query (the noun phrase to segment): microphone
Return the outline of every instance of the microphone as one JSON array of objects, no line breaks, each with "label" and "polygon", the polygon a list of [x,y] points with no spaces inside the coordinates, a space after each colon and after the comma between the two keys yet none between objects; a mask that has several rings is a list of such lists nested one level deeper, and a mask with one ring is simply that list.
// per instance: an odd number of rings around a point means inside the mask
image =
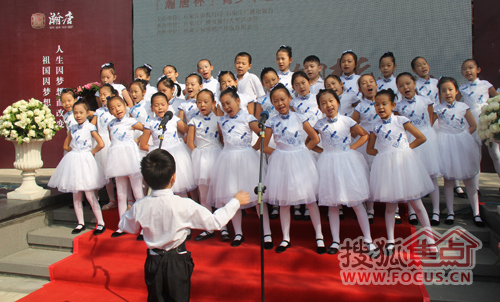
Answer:
[{"label": "microphone", "polygon": [[264,125],[268,118],[269,118],[269,114],[268,111],[264,111],[260,114],[260,118],[258,122],[259,122],[259,125]]},{"label": "microphone", "polygon": [[167,111],[162,120],[160,124],[159,129],[164,129],[164,128],[168,122],[168,121],[172,119],[173,115],[174,114],[170,111]]}]

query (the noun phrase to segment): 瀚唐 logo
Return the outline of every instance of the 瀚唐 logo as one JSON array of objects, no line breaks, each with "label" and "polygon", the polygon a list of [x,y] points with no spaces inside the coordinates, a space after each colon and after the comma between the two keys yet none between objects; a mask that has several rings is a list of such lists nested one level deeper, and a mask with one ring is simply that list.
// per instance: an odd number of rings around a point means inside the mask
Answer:
[{"label": "\u701a\u5510 logo", "polygon": [[45,27],[45,14],[41,13],[35,13],[31,15],[31,24],[32,28],[37,29],[41,29]]}]

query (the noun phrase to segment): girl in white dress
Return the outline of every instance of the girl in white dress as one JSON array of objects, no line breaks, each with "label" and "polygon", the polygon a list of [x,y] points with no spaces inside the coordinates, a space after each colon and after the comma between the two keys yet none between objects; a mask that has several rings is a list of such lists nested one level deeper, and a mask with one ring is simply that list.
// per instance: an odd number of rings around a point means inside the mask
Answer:
[{"label": "girl in white dress", "polygon": [[158,79],[157,87],[159,92],[163,93],[167,97],[169,108],[168,110],[172,112],[174,115],[179,116],[179,108],[180,104],[184,102],[185,100],[179,97],[181,94],[181,89],[179,85],[175,83],[170,79],[163,75]]},{"label": "girl in white dress", "polygon": [[340,58],[340,65],[342,70],[342,74],[340,77],[344,88],[344,92],[350,92],[355,93],[358,98],[362,98],[358,89],[358,81],[360,76],[356,74],[357,65],[358,57],[352,50],[348,50],[343,52]]},{"label": "girl in white dress", "polygon": [[379,91],[385,89],[392,89],[396,96],[396,102],[399,102],[401,100],[401,96],[398,90],[396,82],[396,78],[393,74],[397,66],[395,60],[394,54],[391,52],[386,52],[379,58],[379,68],[381,72],[383,77],[376,81],[377,85],[377,90]]},{"label": "girl in white dress", "polygon": [[[421,198],[434,190],[434,186],[424,165],[417,154],[412,150],[426,141],[425,136],[416,128],[412,125],[408,118],[391,114],[396,107],[394,92],[390,89],[378,91],[375,100],[375,108],[380,119],[373,124],[370,130],[370,139],[368,143],[367,152],[375,157],[370,171],[370,192],[372,201],[386,203],[385,221],[387,234],[387,242],[385,247],[387,255],[393,255],[395,248],[394,228],[395,224],[395,214],[398,202],[409,202],[415,211],[423,227],[428,233],[427,242],[431,247],[430,252],[437,252],[428,216]],[[411,144],[407,141],[406,130],[415,138]],[[374,148],[377,140],[377,149]]]},{"label": "girl in white dress", "polygon": [[[134,130],[143,130],[143,125],[129,116],[127,107],[125,102],[121,97],[115,96],[108,101],[108,106],[110,113],[115,117],[108,125],[111,143],[108,152],[106,168],[106,178],[115,178],[117,193],[119,215],[121,218],[127,209],[127,194],[129,182],[136,201],[145,195],[144,194],[142,185],[143,181],[140,169],[140,162],[141,158],[139,152],[138,141],[134,140]],[[119,229],[110,236],[117,237],[123,235],[122,231]]]},{"label": "girl in white dress", "polygon": [[[144,127],[144,132],[140,144],[141,150],[149,152],[159,147],[162,136],[163,140],[161,148],[168,151],[175,159],[176,165],[177,175],[175,183],[171,189],[175,194],[183,197],[187,197],[187,193],[196,189],[196,185],[193,174],[193,165],[187,148],[182,138],[187,131],[187,125],[178,117],[174,115],[165,126],[165,129],[160,128],[161,123],[168,110],[169,104],[166,96],[163,93],[159,92],[152,96],[152,109],[156,116],[149,121]],[[147,145],[151,136],[152,140],[152,146]]]},{"label": "girl in white dress", "polygon": [[[226,90],[229,87],[237,87],[238,81],[236,77],[233,72],[229,71],[219,71],[218,79],[220,86],[219,88],[221,92]],[[240,100],[240,107],[244,112],[254,116],[255,111],[254,108],[254,104],[255,100],[248,95],[243,93],[238,93]],[[225,114],[220,103],[220,95],[219,97],[217,107],[216,115],[221,116]]]},{"label": "girl in white dress", "polygon": [[203,87],[202,82],[202,77],[196,73],[191,73],[186,79],[186,100],[179,105],[178,110],[179,110],[178,117],[182,120],[187,124],[194,117],[199,115],[199,111],[196,104],[196,97],[199,92]]},{"label": "girl in white dress", "polygon": [[[434,103],[427,97],[416,94],[416,84],[415,80],[411,74],[407,72],[403,72],[398,75],[396,80],[401,96],[400,101],[397,103],[395,112],[399,112],[399,115],[407,117],[410,121],[426,138],[426,142],[414,150],[416,152],[424,164],[434,184],[434,190],[430,195],[432,203],[432,210],[431,225],[436,226],[440,224],[439,187],[436,179],[442,176],[443,167],[437,141],[437,135],[433,127],[433,107]],[[412,207],[409,204],[409,220],[411,222],[417,219],[416,215]],[[410,144],[414,140],[413,136],[409,135],[409,140]]]},{"label": "girl in white dress", "polygon": [[[352,117],[352,119],[360,125],[364,129],[368,131],[373,128],[374,123],[380,120],[380,118],[377,114],[374,105],[375,96],[377,92],[377,87],[375,78],[370,74],[363,74],[358,81],[358,86],[362,96],[361,100],[355,108]],[[366,144],[357,149],[364,157],[370,169],[374,158],[374,157],[367,152],[367,146]],[[374,220],[374,206],[372,201],[366,201],[366,208],[370,224],[372,224]],[[398,213],[397,215],[399,219],[398,223],[401,221]]]},{"label": "girl in white dress", "polygon": [[341,104],[338,109],[339,114],[350,117],[354,114],[354,109],[360,101],[354,92],[345,92],[344,89],[343,84],[339,76],[331,74],[325,78],[325,89],[331,89],[337,94]]},{"label": "girl in white dress", "polygon": [[[104,143],[104,148],[94,156],[100,168],[103,172],[106,171],[107,158],[109,147],[111,143],[109,133],[108,125],[114,118],[109,111],[107,105],[108,99],[118,94],[117,92],[110,84],[105,84],[99,89],[100,95],[99,96],[102,106],[95,111],[91,123],[97,127],[97,131]],[[115,195],[115,186],[112,181],[108,179],[108,183],[105,185],[109,200],[108,204],[107,204],[102,207],[102,211],[117,207]]]},{"label": "girl in white dress", "polygon": [[[78,222],[77,226],[72,232],[72,234],[77,234],[84,230],[85,226],[82,203],[82,192],[84,192],[88,201],[97,220],[97,226],[92,234],[96,235],[101,234],[105,231],[104,222],[99,204],[94,191],[101,188],[107,183],[102,170],[99,169],[94,157],[95,154],[104,147],[104,143],[96,130],[96,127],[87,121],[88,108],[87,104],[82,100],[76,102],[73,106],[73,112],[76,123],[70,126],[64,144],[64,148],[67,152],[56,168],[49,181],[48,186],[53,187],[57,187],[59,191],[67,193],[73,193],[73,203]],[[96,146],[92,149],[92,139],[96,140]]]},{"label": "girl in white dress", "polygon": [[70,89],[63,89],[61,92],[60,98],[61,102],[61,105],[66,111],[63,116],[63,120],[65,124],[66,132],[70,131],[69,130],[69,127],[77,123],[73,115],[73,106],[77,100],[74,90]]},{"label": "girl in white dress", "polygon": [[[122,97],[126,103],[128,107],[133,107],[133,102],[125,86],[121,84],[114,83],[117,77],[115,68],[113,62],[103,64],[101,67],[100,74],[101,84],[109,84],[114,87],[117,92],[118,92],[118,96]],[[95,95],[96,97],[96,101],[99,107],[101,107],[99,91],[97,91]]]},{"label": "girl in white dress", "polygon": [[[213,92],[207,89],[202,89],[197,96],[197,107],[200,113],[189,121],[188,126],[187,145],[191,151],[191,157],[193,164],[193,170],[195,181],[199,191],[200,204],[212,211],[212,207],[207,204],[207,197],[210,184],[210,173],[222,149],[222,145],[220,139],[220,135],[217,124],[218,118],[212,110],[215,109],[216,104]],[[193,240],[198,241],[214,237],[214,230],[205,230]],[[222,228],[221,233],[223,241],[230,240],[229,234],[226,227]]]},{"label": "girl in white dress", "polygon": [[479,172],[480,168],[478,150],[477,146],[472,135],[476,130],[477,125],[468,105],[462,102],[457,102],[456,98],[458,94],[458,85],[455,79],[448,77],[442,77],[438,83],[439,93],[440,97],[443,101],[441,104],[434,106],[433,120],[439,119],[438,140],[439,151],[442,156],[444,171],[444,189],[445,199],[448,210],[448,214],[445,223],[450,225],[454,223],[453,194],[454,180],[462,180],[465,185],[468,197],[472,208],[475,224],[479,227],[484,227],[484,223],[481,219],[479,209],[477,187],[473,179]]},{"label": "girl in white dress", "polygon": [[[272,90],[270,95],[274,106],[279,114],[270,119],[266,123],[264,150],[265,154],[272,154],[269,158],[269,165],[264,183],[267,187],[266,198],[269,204],[280,206],[280,217],[283,236],[283,240],[276,250],[277,254],[283,252],[290,246],[290,206],[306,204],[316,233],[317,252],[321,254],[326,253],[321,226],[319,209],[316,202],[318,195],[318,185],[319,179],[315,160],[310,150],[316,146],[319,141],[318,135],[309,123],[306,115],[290,111],[290,104],[292,98],[287,88],[280,83]],[[274,150],[268,146],[272,134],[277,146]],[[309,136],[309,143],[305,143]],[[297,92],[302,93],[300,88]]]},{"label": "girl in white dress", "polygon": [[[185,99],[185,85],[178,82],[177,81],[178,76],[179,78],[179,74],[176,67],[172,65],[166,65],[163,69],[163,75],[170,79],[176,84],[177,84],[176,89],[174,92],[174,94],[178,95],[179,98],[184,99]],[[177,86],[181,88],[178,89]]]},{"label": "girl in white dress", "polygon": [[134,76],[135,79],[145,80],[147,85],[146,86],[146,92],[144,96],[144,100],[146,101],[146,107],[150,107],[151,98],[154,93],[158,92],[157,88],[153,86],[150,85],[152,66],[149,64],[144,64],[141,66],[136,68]]},{"label": "girl in white dress", "polygon": [[[276,63],[278,67],[279,71],[276,73],[279,77],[279,81],[284,84],[289,91],[292,96],[295,92],[293,88],[292,81],[292,77],[293,73],[290,69],[290,65],[293,61],[292,52],[292,46],[281,45],[276,54]],[[262,81],[262,75],[261,78]]]},{"label": "girl in white dress", "polygon": [[[243,208],[247,208],[255,205],[257,209],[257,214],[260,211],[257,202],[257,196],[254,192],[255,187],[259,181],[259,169],[260,165],[259,156],[251,144],[252,134],[260,132],[257,119],[240,108],[240,100],[236,88],[230,87],[220,93],[220,101],[225,115],[221,116],[218,121],[219,133],[221,133],[224,147],[212,169],[210,184],[208,204],[216,208],[220,208],[230,201],[236,192],[242,190],[250,193],[250,203]],[[244,240],[242,229],[242,213],[238,210],[232,221],[235,233],[231,246],[239,246]],[[264,249],[270,249],[273,247],[267,207],[263,206],[264,238]],[[265,175],[265,168],[262,175]]]},{"label": "girl in white dress", "polygon": [[[324,147],[318,151],[322,153],[318,160],[317,166],[319,174],[319,206],[329,206],[329,219],[333,242],[326,252],[330,254],[336,254],[340,248],[340,238],[339,233],[340,229],[339,212],[341,204],[352,208],[355,212],[369,252],[372,258],[378,258],[379,252],[372,240],[368,218],[363,202],[369,200],[369,172],[367,164],[363,156],[355,150],[365,143],[369,137],[368,133],[352,119],[339,113],[340,101],[335,92],[330,89],[320,90],[317,96],[317,102],[326,117],[319,120],[314,128],[320,135]],[[361,136],[356,142],[351,145],[351,136]]]}]

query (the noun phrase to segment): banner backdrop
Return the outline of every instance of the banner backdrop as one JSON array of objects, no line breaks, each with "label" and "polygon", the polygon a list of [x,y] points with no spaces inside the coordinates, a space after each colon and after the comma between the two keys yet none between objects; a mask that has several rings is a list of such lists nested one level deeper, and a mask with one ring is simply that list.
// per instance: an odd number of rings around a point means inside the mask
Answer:
[{"label": "banner backdrop", "polygon": [[[82,1],[44,0],[3,0],[0,21],[2,46],[0,50],[1,81],[0,88],[2,95],[0,99],[0,110],[21,99],[36,98],[49,106],[59,125],[63,125],[62,118],[63,110],[58,97],[62,88],[73,88],[94,81],[100,81],[99,71],[102,64],[111,61],[115,63],[118,78],[117,82],[125,81],[130,82],[133,76],[132,59],[132,0],[109,0],[105,1],[91,0]],[[51,141],[44,143],[42,157],[45,167],[55,167],[63,155],[62,145],[66,135],[63,129]],[[0,148],[2,152],[0,159],[0,168],[12,168],[15,157],[14,148],[11,142],[0,139]]]},{"label": "banner backdrop", "polygon": [[302,68],[303,59],[309,55],[317,55],[321,60],[323,77],[331,73],[340,74],[338,59],[344,50],[353,50],[359,57],[358,73],[372,73],[377,77],[381,76],[377,62],[384,52],[391,51],[395,54],[397,66],[395,73],[411,71],[410,62],[415,56],[423,56],[429,61],[431,74],[435,77],[446,75],[456,77],[461,83],[460,67],[463,60],[472,56],[471,0],[413,1],[383,0],[379,1],[353,0],[348,1],[332,0],[297,1],[293,0],[134,0],[134,66],[150,63],[154,66],[153,75],[155,79],[162,73],[163,66],[170,64],[176,66],[179,72],[179,82],[183,83],[186,76],[195,71],[198,60],[206,58],[213,62],[215,77],[218,70],[234,70],[234,58],[237,53],[243,51],[249,52],[253,58],[251,72],[259,75],[262,68],[268,66],[276,68],[275,55],[281,44],[292,46],[294,60],[290,68],[295,71]]}]

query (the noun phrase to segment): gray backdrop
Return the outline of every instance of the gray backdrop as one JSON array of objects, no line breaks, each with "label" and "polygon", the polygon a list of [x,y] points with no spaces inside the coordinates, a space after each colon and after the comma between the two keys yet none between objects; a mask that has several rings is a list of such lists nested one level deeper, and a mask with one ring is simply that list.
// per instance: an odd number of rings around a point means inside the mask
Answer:
[{"label": "gray backdrop", "polygon": [[366,1],[314,0],[307,1],[283,0],[133,0],[134,20],[134,67],[147,63],[153,64],[152,83],[161,75],[164,65],[169,64],[176,66],[179,72],[179,82],[183,83],[188,74],[196,71],[196,63],[203,58],[209,58],[214,66],[214,76],[221,70],[234,70],[234,56],[241,51],[249,52],[253,58],[251,72],[259,75],[263,67],[270,66],[276,69],[275,54],[281,44],[290,45],[293,49],[292,70],[301,69],[304,57],[313,54],[319,57],[323,66],[323,75],[340,72],[337,61],[344,50],[352,49],[360,59],[360,73],[373,73],[376,78],[381,77],[377,62],[384,52],[391,51],[395,54],[397,66],[395,73],[411,71],[410,62],[415,56],[424,56],[429,63],[431,76],[451,75],[461,83],[465,81],[461,76],[460,67],[463,60],[472,56],[471,0],[423,0],[419,1],[397,0]]}]

